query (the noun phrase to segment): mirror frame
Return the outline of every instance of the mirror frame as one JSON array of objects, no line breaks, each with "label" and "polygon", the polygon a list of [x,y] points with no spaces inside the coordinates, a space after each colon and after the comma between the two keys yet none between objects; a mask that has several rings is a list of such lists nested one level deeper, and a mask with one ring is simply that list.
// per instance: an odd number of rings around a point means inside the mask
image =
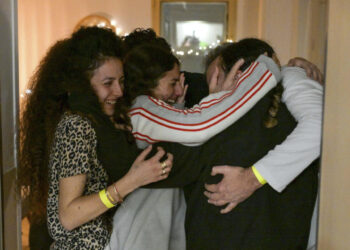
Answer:
[{"label": "mirror frame", "polygon": [[167,2],[167,3],[171,2],[175,2],[198,3],[211,3],[216,2],[220,3],[222,2],[227,3],[228,8],[227,11],[227,29],[226,33],[227,35],[226,39],[228,39],[235,40],[236,36],[236,26],[237,0],[214,0],[216,1],[208,0],[152,0],[152,27],[158,35],[160,34],[160,30],[161,24],[160,26],[161,16],[161,4]]}]

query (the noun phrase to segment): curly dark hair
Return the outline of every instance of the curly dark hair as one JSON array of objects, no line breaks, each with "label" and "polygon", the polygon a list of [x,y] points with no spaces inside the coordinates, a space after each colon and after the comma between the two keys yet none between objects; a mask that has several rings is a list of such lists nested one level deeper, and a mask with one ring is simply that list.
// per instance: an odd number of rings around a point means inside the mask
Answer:
[{"label": "curly dark hair", "polygon": [[41,220],[45,218],[46,212],[46,203],[48,192],[48,165],[50,149],[53,139],[56,127],[62,115],[65,111],[69,111],[68,98],[69,93],[75,92],[95,95],[90,84],[90,80],[93,74],[93,71],[110,58],[118,58],[122,59],[122,41],[115,33],[108,29],[95,27],[86,27],[74,32],[70,38],[59,41],[49,49],[46,55],[41,62],[37,70],[31,79],[29,86],[32,92],[25,101],[23,113],[21,113],[20,134],[19,179],[18,183],[21,188],[25,187],[29,191],[27,199],[29,207],[31,220]]},{"label": "curly dark hair", "polygon": [[124,44],[124,49],[126,53],[139,46],[142,45],[148,44],[149,45],[154,45],[162,48],[167,51],[171,52],[171,47],[169,43],[163,38],[158,36],[157,35],[154,30],[150,28],[146,29],[140,28],[136,28],[136,29],[126,36],[122,37]]},{"label": "curly dark hair", "polygon": [[[160,78],[162,78],[166,72],[172,70],[175,65],[180,65],[179,61],[172,53],[172,52],[156,45],[152,44],[148,44],[142,45],[136,47],[126,54],[124,61],[124,94],[123,103],[120,108],[115,110],[114,119],[121,123],[125,124],[127,126],[132,127],[130,120],[128,116],[123,116],[124,111],[123,108],[127,109],[132,105],[132,101],[138,96],[143,95],[153,95],[153,90],[157,87]],[[118,120],[120,117],[124,118]]]}]

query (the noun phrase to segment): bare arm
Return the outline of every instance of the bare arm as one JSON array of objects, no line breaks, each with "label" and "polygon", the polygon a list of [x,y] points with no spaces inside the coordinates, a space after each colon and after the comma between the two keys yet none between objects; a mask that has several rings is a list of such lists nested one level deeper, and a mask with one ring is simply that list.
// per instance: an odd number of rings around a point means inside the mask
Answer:
[{"label": "bare arm", "polygon": [[[107,211],[108,209],[101,201],[98,193],[87,195],[83,194],[87,178],[86,174],[77,175],[60,179],[59,186],[59,217],[62,224],[67,230],[72,230],[93,219]],[[163,167],[160,159],[164,156],[165,152],[163,149],[159,148],[157,154],[148,160],[144,160],[151,150],[151,147],[147,147],[137,158],[127,174],[118,181],[107,187],[107,190],[114,200],[118,201],[120,198],[115,191],[116,186],[120,195],[124,197],[139,187],[146,184],[162,180],[167,178],[172,166],[172,160],[173,158],[171,154],[167,154],[166,167],[163,174]]]}]

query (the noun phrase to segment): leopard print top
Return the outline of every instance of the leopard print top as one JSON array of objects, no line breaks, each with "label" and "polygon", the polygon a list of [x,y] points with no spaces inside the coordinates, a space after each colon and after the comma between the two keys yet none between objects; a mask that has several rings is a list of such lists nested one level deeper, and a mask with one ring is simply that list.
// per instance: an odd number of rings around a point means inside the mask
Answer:
[{"label": "leopard print top", "polygon": [[106,172],[97,158],[96,148],[97,144],[96,134],[88,119],[75,114],[65,113],[62,118],[57,127],[53,144],[50,155],[49,170],[49,192],[47,206],[48,227],[51,235],[55,241],[54,245],[54,249],[104,249],[109,240],[110,234],[108,228],[108,219],[103,215],[98,217],[70,231],[66,230],[60,222],[58,213],[59,183],[60,179],[82,174],[87,174],[86,184],[83,195],[88,195],[99,191],[107,186],[108,177]]}]

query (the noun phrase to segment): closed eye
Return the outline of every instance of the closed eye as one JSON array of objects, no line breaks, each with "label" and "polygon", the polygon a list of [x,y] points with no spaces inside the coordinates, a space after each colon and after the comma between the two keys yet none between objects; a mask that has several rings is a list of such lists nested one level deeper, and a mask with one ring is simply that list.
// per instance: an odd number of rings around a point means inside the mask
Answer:
[{"label": "closed eye", "polygon": [[113,82],[114,81],[106,81],[108,82],[103,82],[103,85],[107,86],[111,86]]}]

